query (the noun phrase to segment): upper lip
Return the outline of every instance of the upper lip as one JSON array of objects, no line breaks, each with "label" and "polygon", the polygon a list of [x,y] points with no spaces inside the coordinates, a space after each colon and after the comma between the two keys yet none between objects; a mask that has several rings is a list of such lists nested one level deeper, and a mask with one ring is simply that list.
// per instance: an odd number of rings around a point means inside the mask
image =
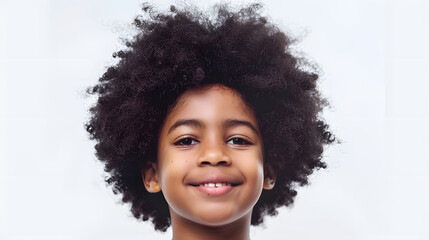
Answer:
[{"label": "upper lip", "polygon": [[225,183],[229,184],[233,186],[239,185],[243,182],[238,178],[224,175],[207,175],[201,178],[197,178],[199,179],[194,181],[190,181],[186,184],[190,185],[195,186],[201,185],[207,183]]}]

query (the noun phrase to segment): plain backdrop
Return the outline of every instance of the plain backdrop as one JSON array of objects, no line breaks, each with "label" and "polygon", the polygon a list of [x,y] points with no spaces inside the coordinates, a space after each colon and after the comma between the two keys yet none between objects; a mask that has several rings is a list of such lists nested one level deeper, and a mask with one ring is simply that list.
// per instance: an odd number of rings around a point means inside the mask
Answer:
[{"label": "plain backdrop", "polygon": [[[284,31],[302,40],[296,47],[320,65],[322,71],[319,88],[331,103],[332,107],[324,112],[324,116],[343,143],[328,148],[324,155],[329,167],[312,175],[310,186],[300,188],[294,206],[280,209],[278,216],[266,218],[265,227],[251,228],[251,239],[284,239],[303,240],[318,239],[341,240],[429,240],[429,96],[428,92],[429,48],[429,1],[369,0],[339,1],[308,0],[296,1],[284,0],[262,1],[265,7],[265,14]],[[103,166],[95,159],[93,145],[84,129],[84,125],[89,115],[87,110],[95,100],[84,96],[86,87],[93,85],[113,61],[112,53],[122,48],[119,38],[130,35],[130,24],[140,11],[140,1],[37,0],[0,0],[0,240],[56,240],[171,239],[171,230],[164,234],[155,232],[151,224],[135,220],[131,215],[128,205],[123,205],[104,183]],[[166,10],[173,1],[161,0],[154,5]],[[198,6],[206,10],[214,1],[193,1]],[[233,5],[252,1],[232,1]]]}]

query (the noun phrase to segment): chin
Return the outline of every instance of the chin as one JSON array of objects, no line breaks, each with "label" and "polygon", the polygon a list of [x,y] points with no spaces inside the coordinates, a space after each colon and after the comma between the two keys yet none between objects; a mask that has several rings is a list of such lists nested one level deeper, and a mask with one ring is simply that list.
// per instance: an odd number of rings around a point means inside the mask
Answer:
[{"label": "chin", "polygon": [[235,213],[233,213],[225,209],[221,209],[223,210],[219,210],[207,212],[200,212],[195,219],[193,220],[199,224],[212,227],[218,227],[233,223],[234,222],[239,220],[243,220],[246,221],[249,217],[248,221],[250,222],[251,214],[251,210],[247,212],[241,214]]}]

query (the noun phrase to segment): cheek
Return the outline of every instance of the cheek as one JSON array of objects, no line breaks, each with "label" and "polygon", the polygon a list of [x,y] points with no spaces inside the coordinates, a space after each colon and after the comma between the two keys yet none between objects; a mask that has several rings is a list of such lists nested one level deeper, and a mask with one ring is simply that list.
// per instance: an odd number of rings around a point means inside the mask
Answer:
[{"label": "cheek", "polygon": [[[253,166],[252,167],[248,166],[248,175],[247,179],[250,184],[250,186],[253,186],[253,191],[255,191],[255,193],[260,194],[263,188],[264,175],[263,172],[263,165],[262,163],[258,163]],[[259,195],[258,194],[258,196],[259,199]]]},{"label": "cheek", "polygon": [[180,178],[184,178],[182,177],[186,174],[186,170],[189,166],[188,159],[181,157],[180,154],[174,153],[174,151],[169,151],[166,148],[162,153],[158,155],[159,169],[160,184],[164,186],[169,182],[176,182]]},{"label": "cheek", "polygon": [[159,172],[158,170],[159,177],[159,182],[163,193],[167,201],[171,205],[170,201],[176,201],[181,198],[181,193],[180,189],[182,188],[184,183],[184,179],[187,174],[191,164],[189,159],[181,154],[173,151],[169,151],[167,149],[160,154],[158,159],[159,163]]},{"label": "cheek", "polygon": [[240,156],[236,156],[236,158],[241,160],[234,162],[240,170],[243,175],[248,183],[250,193],[248,194],[255,196],[259,199],[259,195],[262,190],[263,186],[264,175],[263,170],[263,160],[261,151],[254,151],[247,154],[243,154]]},{"label": "cheek", "polygon": [[249,179],[250,186],[252,186],[249,193],[249,199],[251,199],[251,208],[253,208],[253,207],[259,199],[261,195],[263,188],[264,175],[263,166],[262,160],[256,164],[253,169],[253,179]]},{"label": "cheek", "polygon": [[252,175],[257,176],[263,175],[263,160],[262,151],[258,149],[254,149],[256,150],[245,152],[238,152],[233,156],[234,162],[244,174]]},{"label": "cheek", "polygon": [[160,167],[159,176],[161,190],[169,206],[170,210],[172,210],[176,213],[187,218],[191,218],[194,214],[190,214],[192,208],[191,199],[189,199],[189,195],[187,192],[187,187],[184,182],[185,179],[193,165],[192,160],[188,157],[184,156],[187,154],[170,154],[166,151],[162,158],[159,159],[162,163]]}]

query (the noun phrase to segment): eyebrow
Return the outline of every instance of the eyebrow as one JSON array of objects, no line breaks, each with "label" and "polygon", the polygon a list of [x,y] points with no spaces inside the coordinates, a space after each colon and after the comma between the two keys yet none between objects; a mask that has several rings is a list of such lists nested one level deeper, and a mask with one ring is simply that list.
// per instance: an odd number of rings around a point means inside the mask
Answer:
[{"label": "eyebrow", "polygon": [[259,133],[255,126],[250,122],[245,120],[231,119],[229,119],[224,121],[223,126],[226,128],[231,128],[239,126],[246,126],[250,128],[255,134],[259,135]]},{"label": "eyebrow", "polygon": [[168,131],[168,133],[169,133],[175,129],[181,126],[192,126],[200,128],[204,128],[204,124],[200,121],[196,119],[182,119],[177,121],[172,125]]},{"label": "eyebrow", "polygon": [[[250,122],[245,120],[231,119],[227,119],[222,124],[224,128],[231,128],[239,126],[246,126],[250,128],[255,134],[259,135],[259,133],[255,126]],[[205,126],[203,122],[199,120],[195,119],[182,119],[177,121],[169,128],[168,133],[181,126],[191,126],[199,128],[204,128]]]}]

